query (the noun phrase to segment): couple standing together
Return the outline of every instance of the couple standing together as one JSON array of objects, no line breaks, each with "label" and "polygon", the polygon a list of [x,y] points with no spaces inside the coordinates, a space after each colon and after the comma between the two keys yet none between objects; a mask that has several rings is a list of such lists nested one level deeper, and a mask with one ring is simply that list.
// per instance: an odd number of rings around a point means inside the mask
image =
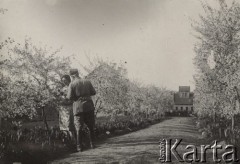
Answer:
[{"label": "couple standing together", "polygon": [[90,136],[89,134],[90,146],[91,148],[95,148],[93,142],[95,137],[94,133],[95,119],[94,111],[95,109],[91,96],[95,95],[97,93],[96,92],[90,81],[85,79],[81,79],[79,76],[79,73],[77,69],[71,69],[70,71],[70,75],[64,75],[61,79],[65,86],[62,91],[64,95],[63,98],[62,105],[60,109],[59,115],[60,121],[60,130],[67,131],[70,133],[70,136],[75,136],[75,131],[76,133],[76,150],[79,151],[83,151],[83,131],[84,123],[86,124],[89,130]]}]

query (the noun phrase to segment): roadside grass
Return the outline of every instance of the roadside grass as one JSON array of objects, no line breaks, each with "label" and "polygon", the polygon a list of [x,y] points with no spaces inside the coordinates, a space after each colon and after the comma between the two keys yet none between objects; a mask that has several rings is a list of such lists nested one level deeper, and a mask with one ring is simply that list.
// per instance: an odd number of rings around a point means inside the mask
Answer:
[{"label": "roadside grass", "polygon": [[[74,152],[73,145],[59,136],[59,137],[55,138],[50,142],[48,142],[46,136],[43,136],[46,138],[41,138],[38,134],[42,133],[37,133],[31,137],[37,137],[40,139],[36,141],[21,140],[21,136],[19,140],[15,139],[14,141],[10,141],[5,151],[4,156],[0,161],[0,163],[7,163],[20,162],[28,164],[33,164],[31,163],[38,164],[43,164],[62,156],[63,155],[69,154]],[[135,131],[148,127],[150,125],[161,122],[164,118],[152,120],[148,119],[143,119],[138,122],[131,124],[128,123],[132,121],[130,117],[126,116],[120,116],[115,120],[111,120],[109,116],[103,116],[96,119],[96,130],[97,128],[96,135],[96,142],[102,142],[106,139],[110,137],[126,134]],[[21,129],[33,129],[37,127],[39,129],[43,129],[46,127],[42,121],[36,121],[34,122],[27,122],[22,125]],[[49,127],[54,128],[58,127],[58,121],[48,121]],[[88,146],[87,142],[88,142],[86,133],[84,139],[86,147]]]}]

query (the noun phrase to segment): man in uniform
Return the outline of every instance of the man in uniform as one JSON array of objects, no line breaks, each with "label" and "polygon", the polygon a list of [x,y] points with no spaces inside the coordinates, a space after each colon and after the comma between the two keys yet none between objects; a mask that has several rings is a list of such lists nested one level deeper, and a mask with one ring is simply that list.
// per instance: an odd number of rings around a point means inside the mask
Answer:
[{"label": "man in uniform", "polygon": [[95,119],[94,111],[95,109],[91,96],[95,95],[97,93],[96,92],[90,81],[85,79],[81,79],[79,76],[78,70],[76,69],[71,69],[70,71],[70,75],[72,79],[72,81],[69,86],[67,97],[69,99],[74,101],[73,104],[74,123],[76,128],[77,140],[77,151],[81,151],[83,150],[82,141],[82,136],[84,123],[86,124],[89,130],[90,134],[90,144],[91,148],[94,148],[93,141],[95,137],[94,133]]}]

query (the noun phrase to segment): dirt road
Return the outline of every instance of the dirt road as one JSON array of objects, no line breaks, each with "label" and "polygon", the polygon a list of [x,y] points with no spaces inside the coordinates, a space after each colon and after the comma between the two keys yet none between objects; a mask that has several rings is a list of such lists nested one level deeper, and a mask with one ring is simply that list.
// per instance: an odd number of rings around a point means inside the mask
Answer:
[{"label": "dirt road", "polygon": [[181,151],[185,150],[186,144],[194,144],[192,145],[200,144],[201,140],[200,141],[201,136],[195,127],[194,119],[190,117],[175,117],[151,126],[145,129],[141,130],[121,136],[116,137],[107,139],[102,143],[97,144],[97,148],[93,150],[89,149],[83,152],[75,153],[61,157],[62,158],[55,161],[51,162],[55,164],[64,163],[109,163],[137,163],[135,164],[144,163],[161,163],[158,161],[159,155],[159,140],[165,138],[170,138],[175,139],[177,138],[182,139],[181,145],[178,146],[178,150]]}]

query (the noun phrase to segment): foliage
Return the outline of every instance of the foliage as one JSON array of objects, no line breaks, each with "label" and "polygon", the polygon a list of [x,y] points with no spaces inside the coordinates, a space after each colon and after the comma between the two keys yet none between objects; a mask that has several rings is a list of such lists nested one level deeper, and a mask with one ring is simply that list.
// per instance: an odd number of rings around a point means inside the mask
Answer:
[{"label": "foliage", "polygon": [[196,112],[200,117],[210,117],[214,126],[216,125],[218,120],[222,119],[228,120],[232,120],[232,130],[234,130],[235,120],[235,116],[240,113],[239,105],[240,73],[240,58],[239,54],[240,42],[240,21],[239,17],[240,13],[240,5],[234,1],[229,7],[225,1],[219,0],[219,9],[216,9],[207,4],[203,4],[205,15],[200,17],[200,22],[195,22],[194,28],[198,34],[199,41],[195,47],[196,56],[194,60],[197,71],[198,71],[194,78],[195,78],[196,86],[194,103]]},{"label": "foliage", "polygon": [[[45,110],[53,110],[57,108],[61,100],[58,90],[62,85],[60,81],[60,77],[69,71],[70,59],[57,57],[60,49],[53,51],[44,47],[39,47],[33,44],[30,39],[26,39],[23,45],[16,43],[13,39],[9,38],[1,44],[1,56],[0,66],[2,70],[0,85],[1,92],[0,93],[0,116],[13,118],[26,116],[30,118],[34,117],[40,109],[44,115]],[[160,120],[165,110],[171,108],[173,103],[172,92],[164,88],[160,88],[153,86],[143,86],[136,82],[130,81],[127,77],[127,71],[123,64],[118,64],[101,60],[97,60],[93,62],[90,62],[90,66],[84,66],[85,70],[89,73],[86,78],[91,80],[97,92],[96,96],[94,96],[94,100],[96,109],[96,113],[103,113],[111,118],[102,124],[97,124],[96,129],[99,134],[104,134],[108,131],[114,134],[122,130],[128,132],[143,128],[150,124]],[[14,145],[17,142],[25,142],[46,145],[50,145],[60,139],[65,139],[66,136],[62,136],[59,130],[49,128],[47,123],[45,113],[45,119],[46,129],[37,128],[33,129],[18,129],[14,131],[10,129],[1,132],[0,141],[0,148],[5,151],[0,153],[6,152],[6,148],[9,148],[9,143]],[[120,116],[127,117],[127,120],[122,120]],[[8,142],[5,141],[9,138]]]},{"label": "foliage", "polygon": [[113,115],[117,113],[120,110],[127,108],[127,96],[126,94],[128,90],[127,84],[128,82],[127,78],[124,76],[126,75],[125,70],[121,67],[117,67],[116,64],[112,63],[108,64],[105,62],[103,62],[93,70],[87,77],[87,78],[91,80],[97,92],[97,94],[95,97],[95,105],[97,109],[100,109],[107,114]]},{"label": "foliage", "polygon": [[[48,134],[47,130],[39,126],[34,126],[31,128],[26,128],[17,123],[7,130],[0,130],[0,161],[5,158],[7,162],[12,161],[18,161],[23,163],[31,161],[33,161],[29,163],[38,163],[41,158],[39,158],[39,153],[49,154],[48,156],[44,156],[44,160],[47,162],[53,158],[54,154],[58,154],[62,152],[65,154],[74,151],[73,141],[69,137],[65,132],[60,130],[57,126],[53,126],[50,130],[51,143],[49,141]],[[150,118],[141,120],[131,119],[127,116],[123,116],[118,119],[119,120],[109,121],[106,117],[102,118],[97,118],[96,130],[96,134],[97,140],[102,140],[102,139],[121,134],[125,134],[134,131],[145,128],[149,125],[159,122],[161,119]],[[85,146],[88,146],[88,131],[85,126],[83,138]],[[29,156],[29,152],[31,152],[31,156]]]},{"label": "foliage", "polygon": [[11,43],[6,46],[5,55],[4,56],[5,58],[0,65],[3,72],[1,76],[3,77],[1,81],[1,88],[3,92],[1,92],[1,102],[0,111],[3,116],[11,117],[27,115],[27,116],[32,117],[36,112],[36,110],[40,110],[48,106],[57,107],[58,103],[58,89],[61,85],[60,80],[61,75],[67,72],[69,68],[69,58],[61,58],[57,56],[57,55],[60,50],[52,51],[44,47],[38,47],[33,44],[30,39],[26,39],[24,45],[16,44],[9,38],[7,42]]},{"label": "foliage", "polygon": [[[220,10],[214,9],[208,5],[203,6],[206,13],[206,17],[201,16],[201,23],[199,23],[195,26],[195,30],[201,35],[199,37],[200,41],[196,46],[195,49],[197,55],[195,58],[195,64],[199,71],[195,78],[196,82],[196,92],[195,96],[197,110],[204,110],[209,112],[210,115],[213,109],[218,113],[227,117],[239,113],[239,110],[235,108],[238,89],[239,81],[240,80],[239,75],[239,61],[240,63],[239,53],[240,37],[239,39],[240,25],[240,21],[239,17],[240,11],[240,5],[234,2],[229,8],[224,1],[220,1]],[[213,55],[215,66],[212,70],[207,62],[210,55]]]},{"label": "foliage", "polygon": [[94,62],[90,62],[90,67],[84,68],[90,72],[86,78],[90,79],[96,89],[97,93],[95,97],[95,101],[96,111],[110,115],[117,120],[116,116],[120,114],[132,116],[134,118],[138,117],[140,118],[147,117],[154,114],[159,117],[166,110],[171,108],[173,103],[173,96],[171,92],[164,88],[160,88],[153,86],[141,86],[139,83],[130,81],[127,77],[127,73],[126,69],[123,64],[117,64],[113,62],[108,62],[101,60],[97,60]]}]

